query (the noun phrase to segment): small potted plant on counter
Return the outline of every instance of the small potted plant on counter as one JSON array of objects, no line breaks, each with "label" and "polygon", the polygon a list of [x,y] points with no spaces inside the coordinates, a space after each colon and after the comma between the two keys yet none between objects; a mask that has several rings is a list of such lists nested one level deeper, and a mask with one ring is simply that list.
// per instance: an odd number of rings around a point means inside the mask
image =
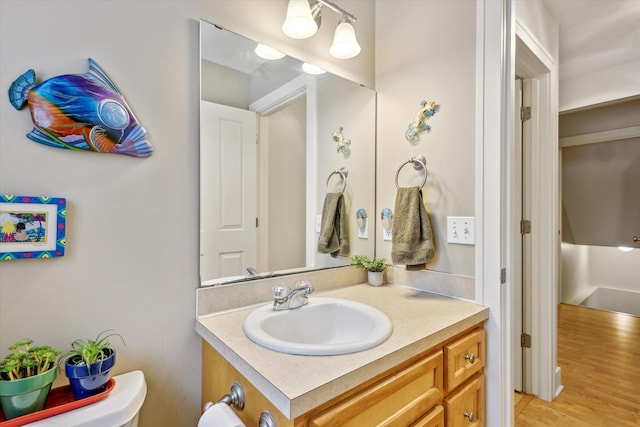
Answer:
[{"label": "small potted plant on counter", "polygon": [[52,384],[57,377],[57,365],[56,361],[60,351],[49,346],[31,346],[33,342],[31,339],[24,339],[8,347],[12,351],[0,364],[0,401],[6,420],[11,419],[43,409]]},{"label": "small potted plant on counter", "polygon": [[89,339],[85,341],[79,339],[74,341],[71,345],[72,349],[61,358],[65,363],[65,374],[69,379],[74,398],[78,400],[100,393],[106,389],[108,380],[110,379],[112,369],[115,364],[116,355],[115,348],[109,343],[108,339],[114,336],[118,337],[124,342],[123,337],[113,330],[109,329],[99,333],[95,340]]},{"label": "small potted plant on counter", "polygon": [[366,271],[368,271],[368,283],[373,286],[381,286],[383,283],[383,276],[384,272],[389,265],[385,258],[369,258],[368,256],[360,255],[355,255],[350,258],[350,263],[357,266]]}]

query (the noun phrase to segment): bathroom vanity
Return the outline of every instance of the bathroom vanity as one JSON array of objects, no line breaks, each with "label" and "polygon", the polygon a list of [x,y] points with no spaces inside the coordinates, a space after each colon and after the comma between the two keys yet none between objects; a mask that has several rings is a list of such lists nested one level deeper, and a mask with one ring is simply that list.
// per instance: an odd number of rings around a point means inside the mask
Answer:
[{"label": "bathroom vanity", "polygon": [[238,381],[245,387],[245,410],[236,412],[246,425],[257,425],[260,413],[268,409],[278,426],[313,427],[378,425],[401,426],[483,426],[485,417],[484,391],[485,339],[484,322],[488,317],[488,308],[465,301],[397,286],[372,287],[367,285],[354,285],[317,292],[318,297],[340,298],[364,303],[385,312],[393,324],[393,333],[385,342],[373,348],[356,353],[330,356],[301,356],[271,351],[252,342],[243,332],[243,322],[250,313],[263,304],[233,307],[209,313],[200,312],[195,327],[203,339],[202,402],[217,400],[228,392],[232,381]]}]

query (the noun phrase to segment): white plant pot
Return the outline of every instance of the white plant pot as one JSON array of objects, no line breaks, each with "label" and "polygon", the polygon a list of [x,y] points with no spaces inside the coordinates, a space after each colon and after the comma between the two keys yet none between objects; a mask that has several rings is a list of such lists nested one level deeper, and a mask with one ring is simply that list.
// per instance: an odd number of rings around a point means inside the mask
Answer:
[{"label": "white plant pot", "polygon": [[368,274],[368,281],[369,285],[374,286],[381,286],[383,283],[383,276],[384,272],[375,272],[369,271]]}]

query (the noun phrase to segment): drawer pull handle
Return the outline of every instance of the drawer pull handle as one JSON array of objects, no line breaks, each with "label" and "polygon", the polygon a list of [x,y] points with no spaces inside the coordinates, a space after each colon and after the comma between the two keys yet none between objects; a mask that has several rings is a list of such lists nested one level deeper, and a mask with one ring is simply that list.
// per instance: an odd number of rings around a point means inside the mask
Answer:
[{"label": "drawer pull handle", "polygon": [[476,359],[476,356],[473,354],[465,354],[464,359],[469,360],[469,361],[472,365],[475,361]]},{"label": "drawer pull handle", "polygon": [[474,413],[472,412],[470,413],[465,410],[464,413],[464,417],[467,418],[468,418],[469,422],[473,422],[475,418]]}]

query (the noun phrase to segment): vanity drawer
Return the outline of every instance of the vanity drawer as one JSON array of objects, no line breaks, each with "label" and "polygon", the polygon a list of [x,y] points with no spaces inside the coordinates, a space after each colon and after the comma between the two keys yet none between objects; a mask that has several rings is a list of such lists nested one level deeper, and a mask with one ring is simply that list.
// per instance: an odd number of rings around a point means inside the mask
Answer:
[{"label": "vanity drawer", "polygon": [[442,375],[443,363],[442,351],[438,352],[390,374],[380,381],[337,403],[318,415],[309,418],[308,426],[317,427],[330,427],[341,426],[345,427],[378,426],[391,426],[406,427],[418,419],[436,405],[441,403],[443,395]]},{"label": "vanity drawer", "polygon": [[480,375],[455,393],[447,397],[444,402],[447,427],[484,427],[485,423],[485,394],[484,389],[485,383],[485,379],[484,375]]},{"label": "vanity drawer", "polygon": [[469,333],[444,347],[445,378],[444,385],[447,392],[451,391],[475,374],[483,369],[485,365],[485,352],[486,342],[484,329],[478,329]]},{"label": "vanity drawer", "polygon": [[410,426],[413,427],[445,427],[444,407],[442,405],[438,405],[423,417]]}]

